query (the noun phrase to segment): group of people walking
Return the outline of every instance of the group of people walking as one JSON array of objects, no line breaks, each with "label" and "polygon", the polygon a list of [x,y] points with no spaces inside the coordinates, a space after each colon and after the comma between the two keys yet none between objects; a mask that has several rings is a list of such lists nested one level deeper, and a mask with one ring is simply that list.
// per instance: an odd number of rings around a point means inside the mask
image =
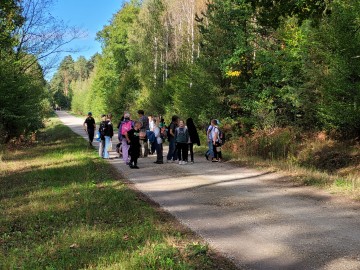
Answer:
[{"label": "group of people walking", "polygon": [[[169,149],[166,158],[166,162],[177,162],[181,165],[185,165],[189,162],[194,163],[194,155],[193,148],[194,144],[200,146],[200,140],[198,132],[192,118],[188,118],[186,122],[174,114],[169,125],[166,125],[164,119],[160,117],[146,116],[143,110],[138,110],[138,120],[133,120],[129,112],[125,112],[117,126],[119,143],[117,146],[118,151],[121,155],[123,160],[131,169],[138,169],[138,161],[139,157],[145,157],[156,152],[157,158],[154,163],[159,164],[164,164],[163,149],[163,144],[167,139],[169,143]],[[114,135],[114,131],[111,114],[105,115],[101,116],[101,122],[98,130],[99,152],[99,156],[105,159],[110,158],[109,152],[112,147],[112,138]],[[209,160],[216,162],[221,160],[220,133],[217,124],[217,120],[212,120],[207,130],[208,150],[205,156]],[[91,112],[89,112],[88,116],[85,120],[83,125],[88,134],[89,140],[89,144],[92,146],[96,128],[96,124]],[[187,156],[190,151],[190,162]]]}]

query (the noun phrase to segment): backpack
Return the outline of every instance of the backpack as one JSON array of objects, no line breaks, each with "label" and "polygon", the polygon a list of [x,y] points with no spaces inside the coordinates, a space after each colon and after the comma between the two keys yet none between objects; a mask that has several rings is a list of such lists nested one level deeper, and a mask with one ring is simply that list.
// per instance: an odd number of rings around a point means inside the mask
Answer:
[{"label": "backpack", "polygon": [[146,131],[146,135],[150,143],[156,142],[155,141],[156,139],[155,134],[154,132],[150,131]]},{"label": "backpack", "polygon": [[120,129],[121,131],[121,135],[124,136],[125,136],[125,134],[132,129],[132,121],[128,120],[130,121],[126,121],[122,122]]},{"label": "backpack", "polygon": [[[226,139],[225,136],[224,132],[218,127],[216,127],[218,130],[218,140],[219,144],[223,145],[224,144]],[[210,129],[210,133],[212,130],[212,126]]]},{"label": "backpack", "polygon": [[224,132],[220,129],[218,127],[218,135],[219,139],[218,140],[221,145],[222,145],[224,144],[226,139],[225,136]]},{"label": "backpack", "polygon": [[177,128],[176,131],[177,142],[182,142],[187,143],[187,141],[188,141],[186,137],[188,136],[186,136],[187,128],[185,127],[183,128]]},{"label": "backpack", "polygon": [[104,137],[106,132],[107,127],[107,123],[105,122],[101,122],[100,125],[99,130],[101,138],[102,137]]},{"label": "backpack", "polygon": [[160,137],[164,140],[166,140],[168,136],[168,128],[164,126],[164,128],[163,126],[160,130]]}]

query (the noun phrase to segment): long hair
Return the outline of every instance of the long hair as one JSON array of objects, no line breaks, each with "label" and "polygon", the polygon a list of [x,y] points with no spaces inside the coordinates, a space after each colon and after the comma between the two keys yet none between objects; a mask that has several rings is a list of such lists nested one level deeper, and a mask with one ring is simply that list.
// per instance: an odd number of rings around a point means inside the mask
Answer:
[{"label": "long hair", "polygon": [[196,144],[200,146],[200,141],[198,133],[195,125],[192,118],[188,118],[186,121],[186,125],[188,129],[189,135],[192,143]]}]

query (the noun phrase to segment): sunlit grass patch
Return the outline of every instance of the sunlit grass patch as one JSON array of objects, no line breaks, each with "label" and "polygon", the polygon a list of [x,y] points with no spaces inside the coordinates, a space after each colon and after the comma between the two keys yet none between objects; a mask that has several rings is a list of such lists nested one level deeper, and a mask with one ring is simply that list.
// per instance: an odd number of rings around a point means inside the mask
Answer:
[{"label": "sunlit grass patch", "polygon": [[210,256],[211,251],[194,252],[194,248],[186,248],[192,241],[193,235],[172,228],[173,220],[162,216],[141,197],[125,185],[109,164],[98,158],[94,149],[89,149],[85,140],[76,136],[67,128],[59,124],[57,120],[53,119],[46,130],[41,133],[37,144],[4,152],[0,169],[0,269],[217,269],[217,264],[226,264],[228,269],[235,268],[228,262]]}]

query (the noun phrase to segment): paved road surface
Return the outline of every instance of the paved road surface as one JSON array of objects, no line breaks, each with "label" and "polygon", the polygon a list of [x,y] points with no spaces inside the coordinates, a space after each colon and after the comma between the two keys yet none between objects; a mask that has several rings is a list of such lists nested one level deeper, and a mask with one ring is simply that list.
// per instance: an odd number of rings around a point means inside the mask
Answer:
[{"label": "paved road surface", "polygon": [[[229,163],[211,163],[200,157],[196,157],[195,164],[181,165],[171,163],[162,165],[154,164],[155,156],[147,158],[139,159],[140,170],[132,170],[117,158],[108,161],[141,191],[157,202],[181,222],[203,237],[212,247],[231,259],[242,269],[348,269],[360,269],[360,224],[359,205],[335,199],[326,193],[311,188],[297,187],[291,184],[282,175],[235,166]],[[86,138],[86,135],[81,126],[84,120],[71,116],[64,112],[58,112],[60,119],[77,133]]]}]

